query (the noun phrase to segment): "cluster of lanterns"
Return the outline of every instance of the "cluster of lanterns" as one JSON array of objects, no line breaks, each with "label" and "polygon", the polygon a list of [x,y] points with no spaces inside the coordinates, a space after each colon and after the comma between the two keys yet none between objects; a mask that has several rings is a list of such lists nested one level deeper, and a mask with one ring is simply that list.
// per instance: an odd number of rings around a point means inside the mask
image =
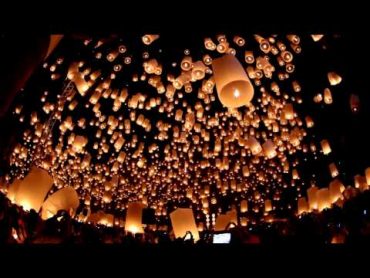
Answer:
[{"label": "cluster of lanterns", "polygon": [[[186,200],[190,201],[198,222],[215,213],[219,216],[214,224],[219,227],[236,217],[233,208],[222,217],[221,199],[229,197],[240,212],[268,213],[277,208],[283,191],[293,187],[297,188],[298,211],[309,211],[303,195],[308,185],[300,179],[298,153],[305,156],[330,155],[330,143],[324,138],[320,141],[309,141],[308,130],[314,126],[312,116],[298,113],[302,100],[301,94],[304,88],[295,77],[295,62],[302,50],[300,37],[296,35],[278,36],[264,36],[256,35],[247,37],[219,35],[214,38],[205,38],[201,56],[186,49],[183,56],[169,66],[157,56],[160,40],[159,35],[146,35],[141,38],[142,51],[139,55],[118,39],[112,43],[92,39],[81,42],[80,47],[85,56],[78,57],[71,53],[62,53],[53,62],[50,58],[42,69],[51,76],[50,83],[62,80],[65,86],[56,91],[51,88],[42,94],[39,109],[30,113],[24,112],[24,104],[16,106],[15,113],[25,128],[10,160],[11,170],[6,179],[23,178],[34,163],[52,174],[54,186],[50,192],[69,186],[75,189],[84,205],[99,210],[120,211],[130,209],[131,203],[154,208],[158,217],[167,217],[167,204],[170,200],[177,208]],[[321,189],[314,193],[311,187],[308,192],[309,207],[323,208],[321,200],[337,196],[342,189],[333,185],[333,189]],[[336,86],[342,81],[338,73],[328,72],[329,86]],[[93,215],[94,221],[111,223],[113,218],[105,215]],[[332,92],[327,87],[322,95],[326,104],[332,103]],[[333,178],[338,175],[335,164],[328,167]],[[319,41],[323,35],[312,35],[313,41]],[[315,96],[314,102],[321,102],[321,96]],[[248,223],[245,215],[241,224]],[[177,221],[176,214],[172,214],[173,221]]]}]

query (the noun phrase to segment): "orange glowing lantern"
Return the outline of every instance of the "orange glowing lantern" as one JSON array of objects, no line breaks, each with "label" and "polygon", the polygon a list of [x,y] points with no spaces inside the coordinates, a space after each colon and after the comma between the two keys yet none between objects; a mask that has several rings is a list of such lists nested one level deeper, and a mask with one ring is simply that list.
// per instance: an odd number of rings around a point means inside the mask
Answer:
[{"label": "orange glowing lantern", "polygon": [[370,167],[368,167],[367,169],[366,167],[365,174],[367,185],[369,185],[370,187]]},{"label": "orange glowing lantern", "polygon": [[262,145],[262,146],[265,154],[267,158],[271,159],[272,158],[276,156],[277,154],[277,152],[276,152],[274,143],[269,139]]},{"label": "orange glowing lantern", "polygon": [[185,233],[190,232],[192,234],[194,241],[198,241],[199,239],[199,234],[195,221],[192,209],[184,208],[178,208],[170,214],[170,217],[175,236],[177,238],[182,238],[187,234]]},{"label": "orange glowing lantern", "polygon": [[342,79],[341,76],[334,72],[329,72],[328,75],[328,79],[331,86],[335,86],[341,83]]},{"label": "orange glowing lantern", "polygon": [[144,204],[136,202],[132,203],[129,203],[128,206],[127,213],[126,217],[125,230],[130,232],[134,234],[139,233],[144,233],[142,225],[142,211],[144,207]]},{"label": "orange glowing lantern", "polygon": [[144,35],[142,38],[142,40],[145,45],[149,45],[159,38],[159,35],[153,34],[147,34],[148,35]]},{"label": "orange glowing lantern", "polygon": [[61,189],[49,196],[42,206],[42,213],[41,217],[45,220],[50,218],[56,214],[60,210],[64,210],[71,213],[72,218],[79,205],[79,200],[78,195],[76,191],[73,187],[66,187]]},{"label": "orange glowing lantern", "polygon": [[334,177],[338,176],[339,173],[337,168],[335,164],[336,163],[330,163],[329,166],[330,173],[332,178],[336,178]]},{"label": "orange glowing lantern", "polygon": [[223,105],[229,108],[235,108],[243,106],[249,104],[253,97],[254,93],[254,89],[247,75],[242,66],[235,56],[227,54],[223,56],[214,60],[212,64],[217,91],[219,99]]},{"label": "orange glowing lantern", "polygon": [[329,143],[327,139],[326,141],[325,139],[321,141],[321,145],[322,149],[324,155],[327,155],[331,153],[331,148]]},{"label": "orange glowing lantern", "polygon": [[315,185],[314,187],[310,187],[307,191],[308,201],[310,211],[318,209],[318,200],[317,195],[318,189]]},{"label": "orange glowing lantern", "polygon": [[328,188],[322,188],[317,191],[317,192],[318,210],[321,211],[327,208],[330,208],[331,204],[331,202],[329,190]]},{"label": "orange glowing lantern", "polygon": [[331,92],[329,88],[326,88],[324,91],[324,102],[327,104],[332,104],[333,101]]},{"label": "orange glowing lantern", "polygon": [[307,213],[309,211],[309,207],[307,201],[305,197],[300,197],[298,200],[298,215],[300,215],[304,213]]}]

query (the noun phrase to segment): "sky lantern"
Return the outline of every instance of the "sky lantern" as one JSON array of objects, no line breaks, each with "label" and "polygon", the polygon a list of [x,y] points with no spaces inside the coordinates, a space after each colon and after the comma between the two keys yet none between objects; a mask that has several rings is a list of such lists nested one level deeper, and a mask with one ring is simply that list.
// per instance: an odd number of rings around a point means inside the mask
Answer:
[{"label": "sky lantern", "polygon": [[329,187],[329,191],[331,203],[335,203],[338,199],[342,199],[343,198],[343,194],[342,194],[344,190],[345,189],[343,184],[337,179],[336,179],[331,182],[330,181]]},{"label": "sky lantern", "polygon": [[332,178],[334,178],[339,175],[339,173],[337,168],[335,164],[336,163],[330,163],[329,166],[329,170]]},{"label": "sky lantern", "polygon": [[134,234],[139,233],[144,233],[144,231],[142,225],[142,211],[144,207],[145,206],[141,203],[138,202],[128,203],[127,215],[126,216],[125,230],[130,232]]},{"label": "sky lantern", "polygon": [[271,159],[272,158],[276,156],[277,154],[277,152],[276,152],[274,143],[269,139],[262,145],[262,147],[267,158]]},{"label": "sky lantern", "polygon": [[33,209],[38,212],[41,207],[45,197],[49,191],[54,182],[52,178],[45,170],[38,168],[34,166],[23,180],[14,182],[9,188],[9,193],[12,194],[13,192],[12,187],[14,186],[19,188],[14,192],[14,196],[13,198],[15,203],[21,206],[26,210]]},{"label": "sky lantern", "polygon": [[245,71],[235,56],[226,54],[226,55],[216,59],[212,62],[212,68],[213,68],[216,87],[219,99],[223,105],[229,108],[235,108],[243,106],[249,104],[253,97],[254,93],[254,89]]},{"label": "sky lantern", "polygon": [[368,185],[370,186],[370,167],[366,168],[365,172],[365,176],[367,184]]},{"label": "sky lantern", "polygon": [[321,211],[327,208],[330,208],[331,206],[331,202],[329,189],[327,188],[322,188],[318,190],[316,194],[317,194],[317,198],[318,210]]},{"label": "sky lantern", "polygon": [[45,220],[52,217],[57,214],[59,210],[64,210],[69,213],[73,217],[79,205],[79,200],[78,195],[75,189],[71,187],[66,187],[61,189],[54,193],[46,199],[42,206],[42,213],[41,217]]},{"label": "sky lantern", "polygon": [[145,45],[149,45],[159,38],[159,35],[155,34],[146,34],[148,35],[144,35],[142,38],[142,40]]},{"label": "sky lantern", "polygon": [[248,204],[247,200],[242,200],[240,204],[240,209],[241,213],[244,213],[248,211]]},{"label": "sky lantern", "polygon": [[354,113],[358,113],[360,108],[360,101],[359,96],[355,94],[351,94],[350,99],[350,107],[352,112]]},{"label": "sky lantern", "polygon": [[321,144],[322,150],[324,155],[327,155],[331,153],[331,148],[328,140],[324,139],[325,140],[322,140],[320,144]]},{"label": "sky lantern", "polygon": [[317,42],[321,40],[324,36],[323,34],[312,34],[311,36],[314,42]]},{"label": "sky lantern", "polygon": [[315,186],[308,188],[307,190],[308,202],[310,211],[318,209],[318,200],[317,196],[318,188]]},{"label": "sky lantern", "polygon": [[341,83],[342,79],[342,77],[336,73],[334,72],[329,72],[327,75],[329,82],[331,86],[335,86]]},{"label": "sky lantern", "polygon": [[301,214],[309,212],[309,206],[305,197],[300,197],[298,200],[298,215],[302,215]]},{"label": "sky lantern", "polygon": [[199,240],[199,234],[194,217],[192,209],[186,208],[177,208],[176,210],[171,213],[170,212],[170,217],[175,236],[177,238],[182,238],[186,235],[187,231],[191,233],[195,242]]}]

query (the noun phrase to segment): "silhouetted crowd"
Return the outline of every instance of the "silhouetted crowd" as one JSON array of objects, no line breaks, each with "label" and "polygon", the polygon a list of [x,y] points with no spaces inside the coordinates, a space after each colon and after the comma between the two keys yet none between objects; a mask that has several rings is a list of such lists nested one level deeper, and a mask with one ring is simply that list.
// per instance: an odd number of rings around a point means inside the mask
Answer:
[{"label": "silhouetted crowd", "polygon": [[[212,244],[213,233],[209,231],[200,232],[201,239],[195,243],[190,233],[182,238],[175,238],[173,232],[146,227],[143,234],[132,234],[127,232],[121,227],[111,227],[82,223],[75,220],[65,211],[60,211],[54,216],[45,221],[41,219],[38,213],[33,210],[27,212],[11,202],[0,192],[0,244],[121,244],[127,246],[158,244],[162,245],[191,244],[203,245]],[[230,244],[260,244],[299,243],[306,244],[354,243],[370,241],[370,191],[367,191],[345,202],[342,208],[334,207],[319,213],[311,213],[289,218],[282,221],[265,222],[244,227],[237,225],[227,230],[231,235]]]}]

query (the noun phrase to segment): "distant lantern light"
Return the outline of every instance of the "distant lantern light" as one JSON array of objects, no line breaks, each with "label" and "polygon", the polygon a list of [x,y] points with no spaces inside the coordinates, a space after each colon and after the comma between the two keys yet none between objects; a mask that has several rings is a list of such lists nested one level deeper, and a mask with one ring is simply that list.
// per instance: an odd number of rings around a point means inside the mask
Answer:
[{"label": "distant lantern light", "polygon": [[181,62],[181,69],[185,71],[187,71],[191,69],[192,67],[192,58],[190,56],[186,56],[186,58],[185,56]]},{"label": "distant lantern light", "polygon": [[241,47],[242,46],[245,44],[245,39],[239,36],[235,36],[233,39],[234,43]]},{"label": "distant lantern light", "polygon": [[142,38],[142,42],[146,45],[149,45],[159,38],[159,35],[153,34],[146,34],[148,35],[144,35]]},{"label": "distant lantern light", "polygon": [[246,63],[250,64],[254,63],[255,59],[252,51],[245,51],[245,55],[244,55]]},{"label": "distant lantern light", "polygon": [[241,213],[246,213],[248,210],[248,204],[247,200],[242,200],[240,204],[240,209]]},{"label": "distant lantern light", "polygon": [[205,47],[207,50],[211,50],[212,51],[216,49],[216,44],[209,38],[205,38],[204,43]]},{"label": "distant lantern light", "polygon": [[327,104],[332,104],[333,100],[332,101],[332,96],[331,92],[329,88],[326,88],[324,91],[324,102]]},{"label": "distant lantern light", "polygon": [[262,52],[267,53],[271,50],[271,46],[269,42],[267,40],[263,39],[260,42],[260,50],[261,48]]},{"label": "distant lantern light", "polygon": [[262,148],[260,144],[256,139],[255,137],[251,136],[248,140],[248,144],[250,148],[253,155],[255,155],[259,154],[262,150]]},{"label": "distant lantern light", "polygon": [[266,157],[270,159],[275,157],[277,154],[277,152],[276,152],[274,143],[273,143],[270,139],[266,141],[262,146],[265,153]]},{"label": "distant lantern light", "polygon": [[331,148],[329,143],[328,140],[322,140],[321,143],[322,150],[324,155],[327,155],[331,153]]},{"label": "distant lantern light", "polygon": [[317,42],[321,40],[324,36],[323,34],[312,34],[311,36],[314,42]]},{"label": "distant lantern light", "polygon": [[338,170],[335,163],[330,163],[329,166],[329,170],[332,178],[334,178],[338,176],[339,174]]},{"label": "distant lantern light", "polygon": [[293,60],[293,56],[291,52],[287,51],[283,51],[281,54],[281,56],[284,61],[284,62],[289,63]]},{"label": "distant lantern light", "polygon": [[352,112],[354,113],[358,113],[360,108],[360,101],[359,96],[355,94],[351,94],[350,99],[350,107]]},{"label": "distant lantern light", "polygon": [[342,77],[336,73],[334,72],[329,72],[327,76],[328,76],[328,79],[331,86],[335,86],[341,83],[342,79]]},{"label": "distant lantern light", "polygon": [[272,204],[271,200],[265,200],[265,212],[270,212],[272,209]]}]

